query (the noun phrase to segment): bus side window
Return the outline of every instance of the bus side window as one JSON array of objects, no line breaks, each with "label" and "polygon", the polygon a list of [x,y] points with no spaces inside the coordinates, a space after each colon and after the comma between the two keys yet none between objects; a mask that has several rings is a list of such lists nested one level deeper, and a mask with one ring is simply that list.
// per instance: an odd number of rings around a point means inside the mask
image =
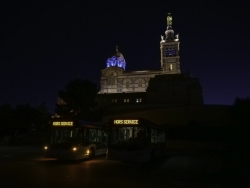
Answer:
[{"label": "bus side window", "polygon": [[157,143],[157,130],[153,129],[151,129],[151,143]]},{"label": "bus side window", "polygon": [[166,142],[165,141],[165,132],[162,132],[162,143]]},{"label": "bus side window", "polygon": [[136,138],[139,132],[142,131],[143,131],[145,137],[146,135],[144,129],[145,128],[139,127],[134,127],[134,138]]},{"label": "bus side window", "polygon": [[96,140],[97,134],[95,129],[89,129],[89,142],[91,143],[96,142]]},{"label": "bus side window", "polygon": [[97,130],[97,142],[102,142],[102,131],[101,130]]},{"label": "bus side window", "polygon": [[83,131],[83,140],[84,138],[83,143],[89,143],[89,129],[87,128],[86,127]]},{"label": "bus side window", "polygon": [[108,139],[108,135],[107,132],[103,131],[103,133],[102,142],[107,143],[108,142],[107,137]]},{"label": "bus side window", "polygon": [[164,141],[164,135],[162,134],[165,134],[161,131],[158,131],[158,141],[159,143],[163,143]]},{"label": "bus side window", "polygon": [[77,135],[78,138],[78,142],[80,143],[83,143],[84,141],[84,129],[80,129],[78,133],[77,132],[78,137]]},{"label": "bus side window", "polygon": [[125,138],[125,128],[120,128],[119,131],[119,140],[121,141],[122,139],[122,142]]}]

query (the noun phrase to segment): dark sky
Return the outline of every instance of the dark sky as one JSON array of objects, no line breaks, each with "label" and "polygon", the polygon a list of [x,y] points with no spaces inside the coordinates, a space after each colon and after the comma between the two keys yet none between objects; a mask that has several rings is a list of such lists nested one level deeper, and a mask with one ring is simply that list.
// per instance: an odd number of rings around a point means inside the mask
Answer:
[{"label": "dark sky", "polygon": [[205,104],[232,104],[236,97],[245,97],[250,95],[250,63],[249,59],[250,29],[250,7],[246,1],[227,1],[223,0],[197,1],[169,1],[165,0],[145,1],[138,0],[116,1],[93,1],[74,0],[66,1],[61,0],[55,1],[23,1],[1,0],[0,8],[0,105],[7,103],[13,105],[29,103],[35,107],[45,100],[51,112],[55,107],[58,91],[64,89],[68,82],[75,78],[88,79],[99,85],[101,70],[105,68],[107,58],[111,57],[117,44],[120,52],[124,55],[127,64],[126,70],[160,69],[160,35],[164,35],[166,28],[166,17],[168,12],[172,12],[173,20],[173,29],[180,37],[180,63],[182,72],[190,72],[192,76],[200,79],[203,89]]}]

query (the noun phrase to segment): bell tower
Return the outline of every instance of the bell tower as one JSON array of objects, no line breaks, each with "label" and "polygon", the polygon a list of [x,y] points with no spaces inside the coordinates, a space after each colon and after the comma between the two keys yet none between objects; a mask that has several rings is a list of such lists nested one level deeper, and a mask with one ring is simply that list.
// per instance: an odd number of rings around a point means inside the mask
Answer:
[{"label": "bell tower", "polygon": [[180,45],[179,38],[179,34],[175,35],[174,36],[174,31],[172,28],[172,17],[170,13],[168,13],[167,20],[167,29],[165,32],[165,37],[163,36],[161,36],[160,46],[161,54],[161,66],[162,74],[180,74],[180,63],[179,58],[180,60],[179,51],[179,43]]}]

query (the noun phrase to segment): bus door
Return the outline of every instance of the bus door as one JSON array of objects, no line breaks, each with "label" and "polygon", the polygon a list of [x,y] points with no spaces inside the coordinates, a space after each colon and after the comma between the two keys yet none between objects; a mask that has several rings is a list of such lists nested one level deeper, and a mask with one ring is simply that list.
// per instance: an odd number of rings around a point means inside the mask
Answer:
[{"label": "bus door", "polygon": [[92,143],[96,145],[96,152],[95,150],[96,155],[98,155],[105,154],[107,149],[107,132],[104,131],[100,129],[91,129],[90,127],[89,132],[89,143]]}]

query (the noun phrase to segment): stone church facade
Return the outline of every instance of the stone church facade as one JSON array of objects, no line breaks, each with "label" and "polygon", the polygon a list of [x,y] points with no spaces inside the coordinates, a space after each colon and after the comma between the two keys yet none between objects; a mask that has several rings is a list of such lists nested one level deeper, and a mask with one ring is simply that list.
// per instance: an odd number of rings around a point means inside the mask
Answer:
[{"label": "stone church facade", "polygon": [[[171,84],[173,76],[169,80],[167,75],[176,75],[174,78],[180,80],[179,78],[184,78],[180,70],[180,58],[179,53],[180,47],[179,35],[174,35],[174,31],[172,28],[172,16],[169,14],[167,18],[167,29],[165,32],[165,36],[161,36],[160,47],[161,58],[161,62],[160,66],[158,70],[152,70],[130,71],[125,70],[126,66],[126,62],[124,56],[118,51],[118,47],[116,47],[116,51],[113,56],[106,61],[106,68],[101,71],[100,90],[97,97],[97,101],[99,104],[110,103],[126,103],[125,104],[138,102],[157,101],[149,98],[158,97],[164,95],[163,93],[156,93],[162,91],[166,92],[166,89],[158,88],[157,87],[167,86],[165,82],[168,79]],[[194,82],[190,76],[185,76],[185,83],[190,83],[200,90],[195,93],[202,96],[202,89],[197,78]],[[190,87],[185,84],[177,84],[178,86],[184,88],[175,89],[178,87],[175,87],[174,92],[179,91],[184,91]],[[168,93],[172,93],[172,87],[167,87]],[[173,100],[169,100],[169,97],[167,97],[166,103]],[[186,101],[186,99],[180,99],[179,101]],[[157,81],[152,81],[156,79],[154,79],[157,75]],[[158,100],[160,103],[165,102],[161,100]],[[158,84],[161,79],[163,83]],[[149,89],[149,95],[147,92],[148,87]],[[149,83],[152,85],[149,87]],[[176,96],[182,96],[181,94]],[[174,100],[178,101],[178,99]]]},{"label": "stone church facade", "polygon": [[[158,70],[152,70],[130,71],[125,71],[126,63],[124,56],[118,51],[118,47],[117,46],[116,51],[112,57],[108,59],[106,63],[107,65],[105,69],[100,72],[102,72],[101,77],[101,83],[100,81],[101,88],[99,94],[110,93],[136,92],[146,92],[150,78],[156,77],[154,75],[167,74],[180,74],[179,49],[179,43],[178,35],[174,36],[174,31],[172,28],[172,23],[168,23],[167,29],[165,33],[165,37],[161,37],[160,45],[161,55],[161,68]],[[170,14],[168,17],[171,18]]]}]

